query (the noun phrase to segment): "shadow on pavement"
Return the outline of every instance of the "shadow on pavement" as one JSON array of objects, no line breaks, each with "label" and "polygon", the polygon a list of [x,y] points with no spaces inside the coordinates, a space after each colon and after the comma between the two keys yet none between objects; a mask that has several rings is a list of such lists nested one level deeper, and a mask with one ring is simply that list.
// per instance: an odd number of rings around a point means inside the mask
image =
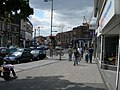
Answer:
[{"label": "shadow on pavement", "polygon": [[23,79],[19,79],[6,82],[4,82],[1,84],[0,85],[0,89],[3,90],[106,90],[103,88],[103,84],[101,83],[79,83],[71,82],[68,80],[62,79],[65,77],[61,76],[48,76],[44,77],[40,76],[40,77],[27,76],[27,77]]}]

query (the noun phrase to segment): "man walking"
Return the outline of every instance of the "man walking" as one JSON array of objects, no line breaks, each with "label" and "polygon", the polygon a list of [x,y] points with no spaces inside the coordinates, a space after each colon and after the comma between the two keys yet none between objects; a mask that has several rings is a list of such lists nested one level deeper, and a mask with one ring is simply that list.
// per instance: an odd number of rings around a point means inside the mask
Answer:
[{"label": "man walking", "polygon": [[74,47],[73,56],[74,54],[74,66],[78,65],[78,58],[80,54],[79,53],[76,47]]},{"label": "man walking", "polygon": [[89,55],[90,63],[92,63],[92,56],[94,51],[92,47],[90,47],[89,50]]}]

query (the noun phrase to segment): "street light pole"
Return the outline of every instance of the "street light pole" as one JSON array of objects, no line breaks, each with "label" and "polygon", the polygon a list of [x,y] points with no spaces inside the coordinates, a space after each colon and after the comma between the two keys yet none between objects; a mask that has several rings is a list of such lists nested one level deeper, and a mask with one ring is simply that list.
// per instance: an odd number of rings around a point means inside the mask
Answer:
[{"label": "street light pole", "polygon": [[36,28],[34,31],[34,46],[36,46]]},{"label": "street light pole", "polygon": [[52,30],[53,18],[53,0],[52,1],[51,12],[51,34],[50,34],[52,37]]},{"label": "street light pole", "polygon": [[38,27],[39,32],[39,36],[40,36],[40,32],[41,28],[44,28],[42,27]]},{"label": "street light pole", "polygon": [[[52,2],[51,9],[51,27],[50,36],[52,36],[52,30],[53,18],[53,0],[50,0]],[[48,2],[49,0],[44,0],[44,2]]]},{"label": "street light pole", "polygon": [[40,35],[40,27],[38,27],[39,32],[38,35],[39,37]]},{"label": "street light pole", "polygon": [[38,27],[39,33],[39,40],[37,41],[41,41],[41,39],[40,32],[41,28],[44,28],[42,27]]},{"label": "street light pole", "polygon": [[[50,36],[52,36],[52,29],[53,25],[52,27],[53,21],[53,0],[49,0],[52,2],[51,9],[51,27]],[[50,58],[52,56],[53,58],[53,44],[51,39],[51,45],[50,54]],[[48,2],[48,0],[44,0],[44,2]]]}]

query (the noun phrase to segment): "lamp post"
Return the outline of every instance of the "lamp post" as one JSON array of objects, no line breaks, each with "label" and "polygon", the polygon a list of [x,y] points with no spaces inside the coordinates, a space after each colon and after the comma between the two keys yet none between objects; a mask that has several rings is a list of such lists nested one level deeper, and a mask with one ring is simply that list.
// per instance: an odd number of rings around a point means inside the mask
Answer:
[{"label": "lamp post", "polygon": [[34,45],[36,48],[36,28],[34,31]]},{"label": "lamp post", "polygon": [[40,32],[41,28],[44,28],[42,27],[38,27],[39,33],[39,40],[38,41],[40,45],[41,39]]},{"label": "lamp post", "polygon": [[39,32],[39,36],[40,36],[40,32],[41,28],[44,28],[42,27],[38,27]]},{"label": "lamp post", "polygon": [[[53,18],[53,0],[50,0],[52,2],[51,9],[51,29],[50,36],[52,36],[52,30]],[[48,2],[49,0],[44,0],[44,2]]]},{"label": "lamp post", "polygon": [[[50,36],[52,36],[52,30],[53,18],[53,0],[50,0],[52,2],[51,9],[51,27]],[[53,45],[51,45],[50,54],[50,56],[54,57],[53,56]],[[44,2],[48,2],[49,0],[44,0]],[[52,44],[52,41],[51,42]]]}]

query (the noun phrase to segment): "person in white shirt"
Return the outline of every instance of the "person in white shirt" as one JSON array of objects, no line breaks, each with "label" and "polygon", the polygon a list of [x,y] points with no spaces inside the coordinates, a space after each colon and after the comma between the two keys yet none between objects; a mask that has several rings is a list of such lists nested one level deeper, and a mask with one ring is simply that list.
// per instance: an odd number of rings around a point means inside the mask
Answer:
[{"label": "person in white shirt", "polygon": [[80,47],[77,48],[77,49],[80,55],[79,58],[80,62],[83,55],[83,49]]},{"label": "person in white shirt", "polygon": [[11,71],[15,79],[16,78],[18,77],[15,72],[14,67],[13,65],[8,62],[5,62],[2,66],[5,71]]}]

